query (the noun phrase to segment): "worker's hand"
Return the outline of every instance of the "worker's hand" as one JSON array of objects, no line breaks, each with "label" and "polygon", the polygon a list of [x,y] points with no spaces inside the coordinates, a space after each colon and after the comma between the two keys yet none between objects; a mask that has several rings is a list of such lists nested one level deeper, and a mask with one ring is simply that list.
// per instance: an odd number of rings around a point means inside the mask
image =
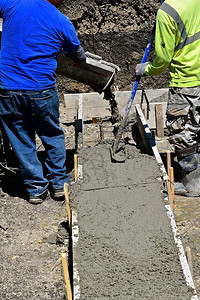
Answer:
[{"label": "worker's hand", "polygon": [[147,66],[149,63],[147,62],[143,63],[141,63],[136,65],[135,71],[135,75],[138,76],[143,77],[141,76],[145,76],[145,70]]}]

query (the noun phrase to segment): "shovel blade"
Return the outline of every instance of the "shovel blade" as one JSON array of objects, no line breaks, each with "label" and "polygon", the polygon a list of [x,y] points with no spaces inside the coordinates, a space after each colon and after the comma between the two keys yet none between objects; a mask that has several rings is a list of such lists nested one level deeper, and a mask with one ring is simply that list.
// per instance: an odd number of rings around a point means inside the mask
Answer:
[{"label": "shovel blade", "polygon": [[126,161],[127,157],[126,152],[123,146],[122,146],[115,152],[113,151],[113,147],[114,146],[110,147],[111,161],[114,162],[122,163]]}]

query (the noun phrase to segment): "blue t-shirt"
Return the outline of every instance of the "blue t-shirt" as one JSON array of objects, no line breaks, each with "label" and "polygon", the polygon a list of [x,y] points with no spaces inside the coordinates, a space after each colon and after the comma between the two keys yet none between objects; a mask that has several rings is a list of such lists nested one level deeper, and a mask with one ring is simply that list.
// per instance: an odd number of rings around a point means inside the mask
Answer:
[{"label": "blue t-shirt", "polygon": [[3,24],[0,59],[0,87],[5,89],[14,90],[28,90],[41,91],[55,86],[55,73],[57,65],[57,55],[62,49],[67,53],[72,52],[77,50],[80,44],[74,27],[68,18],[64,15],[55,7],[50,3],[45,0],[0,0],[0,15],[3,19]]}]

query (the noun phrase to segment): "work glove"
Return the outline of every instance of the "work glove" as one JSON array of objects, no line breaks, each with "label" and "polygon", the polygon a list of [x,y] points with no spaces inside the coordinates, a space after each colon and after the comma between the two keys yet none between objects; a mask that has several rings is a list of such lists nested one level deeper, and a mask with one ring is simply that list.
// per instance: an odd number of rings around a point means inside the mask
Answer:
[{"label": "work glove", "polygon": [[150,62],[144,62],[146,63],[141,63],[136,65],[135,71],[135,75],[138,76],[143,77],[141,76],[145,76],[145,69],[149,63]]}]

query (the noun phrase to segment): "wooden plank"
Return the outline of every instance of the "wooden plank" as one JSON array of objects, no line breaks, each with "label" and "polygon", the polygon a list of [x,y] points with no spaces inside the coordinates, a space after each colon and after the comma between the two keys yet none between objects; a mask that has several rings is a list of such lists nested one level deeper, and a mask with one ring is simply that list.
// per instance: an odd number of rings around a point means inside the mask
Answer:
[{"label": "wooden plank", "polygon": [[[85,99],[83,99],[84,107],[84,121],[92,120],[94,117],[103,119],[111,117],[110,108],[108,104],[108,103],[100,105],[94,106],[94,100],[92,105],[88,107],[88,103],[85,102]],[[157,103],[151,103],[150,106],[149,118],[147,121],[148,126],[152,129],[156,129],[156,122],[155,109],[155,105],[157,105]],[[165,114],[167,103],[165,102],[163,103],[158,103],[160,104],[162,108],[163,120],[161,124],[161,125],[164,129],[165,126],[165,121],[166,119]],[[120,113],[123,115],[124,111],[125,111],[126,105],[122,106],[117,100]],[[145,111],[145,115],[147,114],[146,111],[147,111],[146,104],[143,105],[143,110]],[[131,109],[130,114],[134,112],[134,104]]]},{"label": "wooden plank", "polygon": [[66,253],[62,253],[62,262],[64,275],[66,287],[67,295],[68,300],[72,300],[72,291],[70,283],[69,273],[67,264],[66,259]]},{"label": "wooden plank", "polygon": [[[167,102],[168,96],[168,89],[164,88],[166,89],[149,89],[145,90],[149,103],[154,102],[158,102],[156,103],[163,102]],[[130,96],[131,96],[131,91],[115,91],[114,93],[118,102],[120,106],[126,105]],[[137,90],[134,100],[134,104],[139,104],[141,103],[142,91],[143,90]],[[145,102],[144,103],[145,105]]]},{"label": "wooden plank", "polygon": [[67,210],[68,220],[69,224],[70,234],[71,236],[72,228],[72,222],[71,211],[69,201],[69,195],[68,184],[66,183],[65,182],[64,187],[65,199]]},{"label": "wooden plank", "polygon": [[77,154],[74,154],[74,172],[75,176],[74,174],[75,178],[75,183],[78,179],[78,165]]},{"label": "wooden plank", "polygon": [[[166,117],[165,113],[166,113],[167,102],[155,102],[157,103],[151,102],[153,103],[149,103],[150,110],[149,114],[149,118],[147,119],[147,123],[150,129],[156,129],[156,117],[155,106],[161,104],[162,106],[163,123],[163,128],[164,128],[167,126],[165,125],[166,121]],[[143,107],[146,108],[146,104],[143,104]]]},{"label": "wooden plank", "polygon": [[148,126],[145,119],[141,109],[140,106],[141,105],[136,104],[136,112],[138,124],[138,128],[144,144],[145,148],[147,152],[148,153],[152,153],[152,147],[153,147],[155,143],[154,144],[153,138],[151,134]]},{"label": "wooden plank", "polygon": [[[103,99],[103,92],[101,95],[98,93],[83,93],[79,94],[66,94],[64,98],[65,100],[66,113],[66,118],[69,118],[70,121],[72,121],[73,117],[76,113],[78,100],[79,96],[82,95],[84,110],[84,121],[92,120],[93,117],[108,118],[111,116],[110,111],[109,101]],[[147,90],[146,94],[150,103],[150,115],[149,113],[150,118],[146,121],[151,129],[156,128],[155,120],[155,103],[153,103],[153,99],[158,99],[162,100],[162,96],[165,100],[168,89],[161,89],[159,90]],[[123,115],[129,98],[131,94],[131,91],[118,91],[114,92],[120,113]],[[130,114],[134,113],[134,108],[135,104],[139,104],[141,101],[141,90],[138,90],[134,99],[134,105],[131,106]],[[166,102],[159,101],[161,102],[156,102],[156,104],[163,103],[163,116],[165,116],[166,106]],[[164,127],[165,120],[163,120],[163,125]],[[144,107],[147,105],[144,103]]]},{"label": "wooden plank", "polygon": [[158,137],[164,137],[164,133],[163,118],[163,110],[161,102],[160,104],[155,104],[155,108],[156,122],[156,133]]},{"label": "wooden plank", "polygon": [[170,175],[171,161],[171,154],[170,150],[168,150],[166,151],[167,157],[167,172],[170,179]]},{"label": "wooden plank", "polygon": [[173,167],[170,167],[170,180],[171,190],[172,204],[172,209],[175,209],[175,201],[174,186],[174,172]]},{"label": "wooden plank", "polygon": [[110,118],[111,116],[110,110],[109,101],[103,99],[103,95],[101,95],[97,93],[91,93],[89,94],[84,94],[83,97],[83,104],[84,108],[83,117],[84,121],[93,120],[91,119],[95,117],[100,118]]},{"label": "wooden plank", "polygon": [[77,118],[78,104],[79,98],[79,94],[74,94],[73,97],[70,93],[70,96],[67,94],[64,95],[65,114],[65,118],[66,122],[72,122]]},{"label": "wooden plank", "polygon": [[171,154],[169,150],[168,149],[166,153],[167,155],[167,172],[168,176],[167,181],[167,187],[168,197],[171,208],[172,208],[173,204],[172,203],[172,193],[171,188],[170,177],[171,159]]}]

